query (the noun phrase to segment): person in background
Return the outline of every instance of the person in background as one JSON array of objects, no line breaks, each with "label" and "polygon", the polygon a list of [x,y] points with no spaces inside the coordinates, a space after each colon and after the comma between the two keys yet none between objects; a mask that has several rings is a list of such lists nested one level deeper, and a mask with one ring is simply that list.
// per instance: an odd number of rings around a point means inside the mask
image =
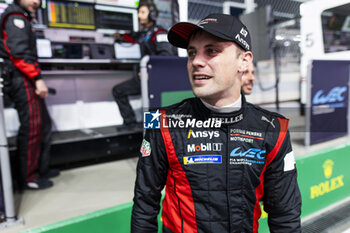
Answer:
[{"label": "person in background", "polygon": [[177,104],[150,112],[153,121],[158,121],[159,128],[147,128],[141,147],[134,193],[131,226],[131,233],[158,232],[157,217],[159,213],[162,191],[165,185],[165,194],[162,204],[162,214],[163,232],[254,232],[258,232],[258,221],[261,215],[260,201],[263,201],[264,209],[268,214],[268,223],[271,232],[292,233],[300,233],[301,198],[297,180],[295,162],[288,129],[288,119],[279,114],[265,110],[247,102],[241,92],[242,75],[252,61],[251,43],[250,34],[246,26],[234,16],[221,14],[210,14],[197,24],[185,22],[175,24],[168,33],[169,42],[175,46],[187,49],[188,58],[187,67],[190,82],[195,98],[186,99]]},{"label": "person in background", "polygon": [[[161,55],[166,56],[175,55],[173,46],[167,41],[167,31],[155,23],[158,15],[158,11],[153,1],[143,1],[141,0],[138,7],[138,16],[140,28],[140,32],[134,32],[130,34],[116,35],[117,41],[121,41],[140,44],[141,52],[142,57],[146,55]],[[123,119],[123,126],[119,129],[136,127],[137,125],[135,114],[129,102],[128,96],[133,95],[140,95],[141,93],[139,74],[137,72],[132,79],[117,85],[112,88],[112,93],[120,111],[120,113]]]},{"label": "person in background", "polygon": [[59,175],[59,171],[54,169],[49,169],[51,129],[51,120],[44,100],[48,94],[48,89],[41,75],[41,70],[37,61],[36,38],[31,25],[32,15],[36,13],[41,4],[40,0],[15,0],[13,4],[10,4],[1,16],[0,23],[1,23],[0,54],[4,61],[4,66],[2,72],[2,77],[4,80],[4,92],[11,100],[14,104],[19,116],[20,124],[17,140],[17,147],[21,188],[36,189],[42,189],[50,187],[54,184],[49,178]]},{"label": "person in background", "polygon": [[245,95],[250,95],[252,92],[254,84],[255,78],[255,71],[253,62],[251,62],[248,66],[247,70],[245,71],[244,72],[242,78],[242,90]]}]

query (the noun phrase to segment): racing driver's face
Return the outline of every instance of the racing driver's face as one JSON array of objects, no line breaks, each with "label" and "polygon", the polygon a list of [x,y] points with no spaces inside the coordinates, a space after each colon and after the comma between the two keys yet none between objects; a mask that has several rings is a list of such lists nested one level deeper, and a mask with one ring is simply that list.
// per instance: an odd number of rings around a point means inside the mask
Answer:
[{"label": "racing driver's face", "polygon": [[242,80],[242,89],[244,93],[244,94],[249,95],[252,93],[253,85],[254,87],[255,75],[255,71],[253,63],[251,63],[248,65],[248,69],[243,73]]},{"label": "racing driver's face", "polygon": [[41,1],[39,0],[20,0],[19,3],[21,6],[31,13],[36,13],[37,9],[40,7]]},{"label": "racing driver's face", "polygon": [[187,49],[188,55],[188,60],[187,67],[191,85],[195,96],[212,105],[220,107],[234,103],[239,97],[240,95],[242,72],[247,69],[247,66],[252,59],[252,55],[251,52],[245,52],[241,49],[233,42],[223,40],[204,31],[199,31],[192,36]]}]

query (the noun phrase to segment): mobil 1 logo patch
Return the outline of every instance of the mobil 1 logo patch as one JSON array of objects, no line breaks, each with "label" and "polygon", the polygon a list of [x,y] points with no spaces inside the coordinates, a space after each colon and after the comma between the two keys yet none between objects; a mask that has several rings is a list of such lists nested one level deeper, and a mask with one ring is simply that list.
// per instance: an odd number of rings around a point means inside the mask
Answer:
[{"label": "mobil 1 logo patch", "polygon": [[209,152],[218,152],[222,150],[223,143],[201,143],[199,144],[187,144],[187,152],[204,152],[208,151]]}]

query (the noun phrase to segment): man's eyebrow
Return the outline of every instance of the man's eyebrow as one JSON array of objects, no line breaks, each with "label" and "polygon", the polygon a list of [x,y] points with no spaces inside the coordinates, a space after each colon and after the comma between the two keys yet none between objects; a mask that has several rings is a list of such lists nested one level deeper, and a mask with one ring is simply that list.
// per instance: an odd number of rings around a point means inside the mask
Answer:
[{"label": "man's eyebrow", "polygon": [[196,48],[193,46],[189,46],[188,45],[187,50],[194,49]]},{"label": "man's eyebrow", "polygon": [[[221,48],[222,46],[223,45],[210,43],[206,45],[205,44],[204,48],[216,47]],[[186,49],[188,50],[193,49],[197,49],[193,46],[189,45],[190,46]]]}]

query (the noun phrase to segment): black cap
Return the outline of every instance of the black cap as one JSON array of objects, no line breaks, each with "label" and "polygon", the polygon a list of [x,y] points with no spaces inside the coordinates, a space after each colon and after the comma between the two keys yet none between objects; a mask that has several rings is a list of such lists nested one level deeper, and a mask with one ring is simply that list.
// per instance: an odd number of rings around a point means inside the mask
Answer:
[{"label": "black cap", "polygon": [[181,22],[176,24],[169,30],[168,35],[168,41],[173,45],[177,47],[183,48],[187,49],[192,32],[198,29],[201,29],[215,36],[228,41],[232,41],[239,45],[243,50],[247,51],[251,51],[251,43],[250,34],[246,27],[240,20],[235,17],[230,15],[220,14],[210,14],[199,22],[198,24],[194,24],[187,22]]}]

